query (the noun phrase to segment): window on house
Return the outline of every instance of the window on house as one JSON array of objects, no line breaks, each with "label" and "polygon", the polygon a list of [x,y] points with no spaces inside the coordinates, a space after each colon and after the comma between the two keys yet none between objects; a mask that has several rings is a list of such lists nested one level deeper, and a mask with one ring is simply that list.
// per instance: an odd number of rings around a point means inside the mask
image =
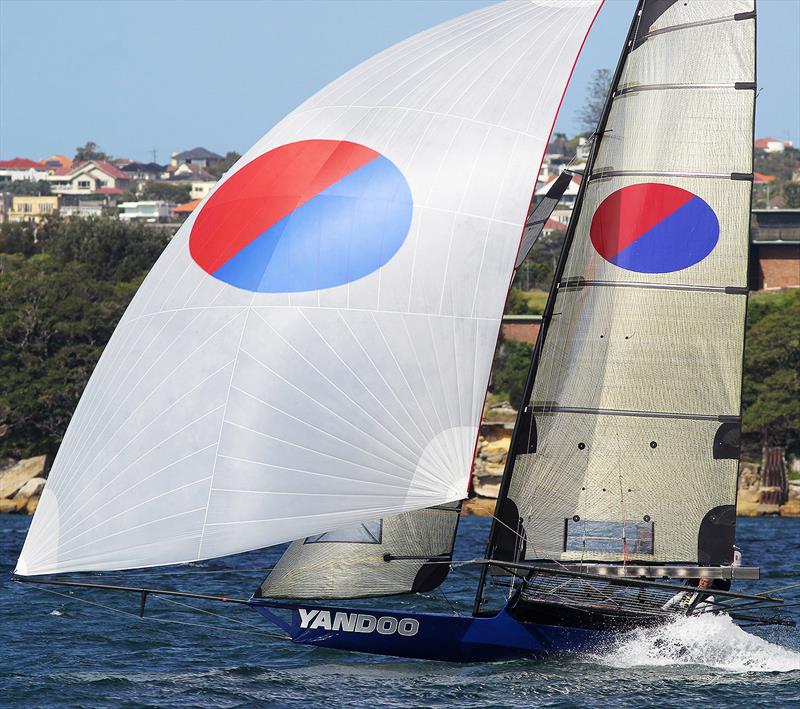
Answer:
[{"label": "window on house", "polygon": [[20,203],[19,206],[19,211],[25,213],[29,213],[33,211],[31,203]]},{"label": "window on house", "polygon": [[78,189],[90,189],[91,187],[91,182],[87,180],[80,180],[82,181],[78,181]]},{"label": "window on house", "polygon": [[39,213],[43,214],[47,214],[51,213],[53,209],[53,205],[48,203],[44,203],[39,205]]}]

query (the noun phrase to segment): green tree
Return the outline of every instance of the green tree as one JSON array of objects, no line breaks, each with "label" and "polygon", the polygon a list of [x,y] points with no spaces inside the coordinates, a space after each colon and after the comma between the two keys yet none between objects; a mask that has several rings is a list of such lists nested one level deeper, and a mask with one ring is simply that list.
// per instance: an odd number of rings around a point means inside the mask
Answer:
[{"label": "green tree", "polygon": [[796,209],[800,208],[800,183],[790,182],[784,185],[784,196],[786,200],[786,208],[791,208]]},{"label": "green tree", "polygon": [[112,158],[104,152],[100,151],[96,143],[92,141],[88,141],[83,147],[76,148],[76,152],[74,158],[74,162],[83,162],[91,160],[107,161]]},{"label": "green tree", "polygon": [[86,219],[50,220],[37,232],[37,242],[39,250],[54,257],[60,263],[80,262],[91,276],[96,279],[116,282],[133,280],[150,268],[170,240],[171,230],[140,224],[130,224],[108,217]]},{"label": "green tree", "polygon": [[223,161],[209,166],[205,169],[208,173],[219,179],[228,169],[230,169],[241,156],[238,152],[232,151],[227,152]]},{"label": "green tree", "polygon": [[44,180],[35,181],[27,180],[18,180],[10,182],[4,183],[2,187],[2,191],[12,193],[10,194],[21,196],[45,196],[51,194],[51,188],[50,183]]},{"label": "green tree", "polygon": [[141,199],[148,200],[157,200],[181,204],[191,200],[191,185],[187,182],[179,182],[173,183],[153,181],[151,182],[146,182],[142,190]]},{"label": "green tree", "polygon": [[94,279],[85,265],[75,262],[65,264],[45,253],[28,258],[15,254],[0,256],[0,373],[4,385],[0,389],[0,454],[18,457],[56,451],[73,411],[105,344],[133,294],[138,282],[116,284]]},{"label": "green tree", "polygon": [[28,224],[18,223],[4,223],[0,225],[0,253],[11,254],[18,254],[30,256],[37,252],[37,248],[35,231]]},{"label": "green tree", "polygon": [[526,314],[529,312],[528,301],[523,292],[517,288],[512,288],[508,296],[506,304],[506,313],[513,314]]},{"label": "green tree", "polygon": [[501,396],[506,396],[513,406],[518,409],[521,402],[533,351],[533,346],[529,343],[511,340],[503,340],[498,348],[493,365],[491,387],[492,393]]},{"label": "green tree", "polygon": [[800,441],[798,437],[800,430],[800,290],[792,289],[783,292],[753,295],[748,312],[748,328],[744,360],[743,401],[743,430],[746,448],[753,457],[757,457],[762,445],[782,445],[795,455],[800,454]]}]

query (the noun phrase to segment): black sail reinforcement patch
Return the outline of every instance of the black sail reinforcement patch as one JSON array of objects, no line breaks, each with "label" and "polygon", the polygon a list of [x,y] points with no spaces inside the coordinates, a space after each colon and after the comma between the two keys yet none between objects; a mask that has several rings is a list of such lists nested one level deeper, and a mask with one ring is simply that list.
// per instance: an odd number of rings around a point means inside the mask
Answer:
[{"label": "black sail reinforcement patch", "polygon": [[721,459],[739,459],[741,430],[739,422],[725,422],[720,425],[715,435],[713,443],[713,458],[718,460]]},{"label": "black sail reinforcement patch", "polygon": [[499,511],[496,528],[493,557],[499,559],[516,561],[525,558],[526,545],[524,528],[516,505],[511,499],[505,498]]},{"label": "black sail reinforcement patch", "polygon": [[735,526],[736,518],[735,505],[721,505],[710,510],[704,517],[701,523],[698,534],[698,564],[703,565],[727,565],[733,562],[733,547],[735,540]]},{"label": "black sail reinforcement patch", "polygon": [[536,452],[537,436],[536,422],[532,407],[526,406],[521,415],[514,447],[514,456],[518,455],[531,454]]}]

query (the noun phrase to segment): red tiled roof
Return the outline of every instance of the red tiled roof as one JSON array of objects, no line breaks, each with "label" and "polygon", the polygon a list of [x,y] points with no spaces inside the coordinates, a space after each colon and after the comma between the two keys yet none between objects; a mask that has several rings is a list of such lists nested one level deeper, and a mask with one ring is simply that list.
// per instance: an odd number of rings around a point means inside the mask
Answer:
[{"label": "red tiled roof", "polygon": [[53,172],[54,175],[61,176],[66,176],[76,172],[87,164],[91,163],[110,176],[116,179],[122,179],[126,180],[130,179],[128,175],[113,165],[105,161],[92,160],[73,164],[70,168],[56,168]]},{"label": "red tiled roof", "polygon": [[43,170],[46,169],[45,164],[25,158],[16,157],[15,159],[0,161],[0,169],[22,170],[33,169]]},{"label": "red tiled roof", "polygon": [[118,179],[127,179],[130,177],[123,172],[115,166],[108,162],[104,161],[91,161],[96,165],[102,170],[111,176]]},{"label": "red tiled roof", "polygon": [[187,214],[192,212],[198,205],[202,201],[201,199],[197,199],[178,205],[171,210],[174,213],[181,214],[185,213]]},{"label": "red tiled roof", "polygon": [[117,195],[125,193],[122,188],[110,187],[99,188],[95,190],[94,194],[108,195]]},{"label": "red tiled roof", "polygon": [[754,184],[767,184],[772,182],[776,179],[775,176],[766,175],[758,172],[753,172],[753,180]]},{"label": "red tiled roof", "polygon": [[58,154],[55,154],[41,160],[42,163],[46,165],[49,163],[56,163],[59,167],[64,168],[64,167],[69,168],[72,164],[72,160],[66,156]]},{"label": "red tiled roof", "polygon": [[548,218],[548,219],[544,226],[544,229],[559,231],[565,231],[567,228],[567,226],[561,222]]}]

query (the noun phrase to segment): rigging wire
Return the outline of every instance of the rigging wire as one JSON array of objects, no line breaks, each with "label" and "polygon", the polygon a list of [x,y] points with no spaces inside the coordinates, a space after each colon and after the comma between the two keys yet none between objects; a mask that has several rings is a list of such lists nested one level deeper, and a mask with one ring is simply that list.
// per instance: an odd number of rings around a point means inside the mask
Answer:
[{"label": "rigging wire", "polygon": [[[26,586],[26,588],[42,591],[71,600],[102,608],[110,612],[130,616],[137,620],[197,627],[223,632],[253,635],[267,637],[272,639],[285,640],[288,636],[257,630],[244,630],[233,628],[226,628],[219,625],[214,625],[147,616],[140,616],[135,613],[84,598],[80,596],[67,594],[39,586],[34,587]],[[185,604],[178,605],[186,605],[194,610],[209,613],[213,615],[219,615]],[[219,617],[235,622],[242,622],[220,615]],[[242,623],[246,626],[251,624]],[[168,600],[162,598],[159,600]]]}]

